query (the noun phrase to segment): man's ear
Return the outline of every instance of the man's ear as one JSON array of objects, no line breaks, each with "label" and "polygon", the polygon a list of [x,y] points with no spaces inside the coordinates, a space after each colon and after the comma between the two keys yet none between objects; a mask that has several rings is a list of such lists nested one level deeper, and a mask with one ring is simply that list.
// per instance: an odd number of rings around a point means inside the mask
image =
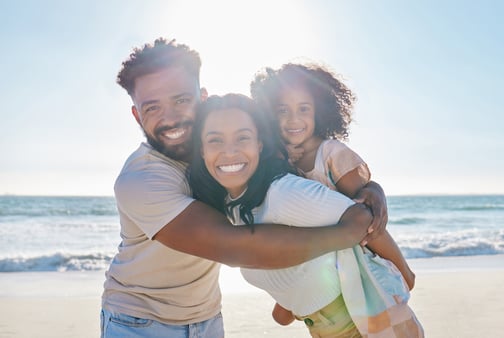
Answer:
[{"label": "man's ear", "polygon": [[205,89],[204,87],[200,89],[200,99],[201,101],[205,101],[208,97],[208,93],[206,89],[206,87]]},{"label": "man's ear", "polygon": [[136,120],[139,125],[142,126],[139,114],[135,106],[133,105],[131,108],[132,113]]}]

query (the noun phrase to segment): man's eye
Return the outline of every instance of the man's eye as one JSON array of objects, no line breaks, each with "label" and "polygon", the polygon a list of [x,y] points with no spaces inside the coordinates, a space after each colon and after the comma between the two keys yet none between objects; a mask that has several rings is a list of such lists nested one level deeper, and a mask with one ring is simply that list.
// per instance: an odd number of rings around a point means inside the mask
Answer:
[{"label": "man's eye", "polygon": [[192,100],[191,99],[187,97],[183,97],[185,98],[180,98],[175,101],[175,103],[179,105],[179,104],[183,104],[188,103]]},{"label": "man's eye", "polygon": [[148,106],[145,110],[146,113],[158,111],[160,108],[160,106],[156,105],[151,105],[153,106]]}]

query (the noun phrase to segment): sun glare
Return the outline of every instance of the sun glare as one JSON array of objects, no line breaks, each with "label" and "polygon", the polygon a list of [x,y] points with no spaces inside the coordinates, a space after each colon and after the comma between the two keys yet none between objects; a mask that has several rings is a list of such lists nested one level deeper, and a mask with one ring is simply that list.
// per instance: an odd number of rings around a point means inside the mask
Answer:
[{"label": "sun glare", "polygon": [[[202,85],[206,87],[210,94],[223,94],[229,92],[239,92],[245,94],[249,94],[248,86],[254,75],[258,70],[266,66],[276,67],[295,58],[306,57],[313,49],[311,39],[313,26],[310,17],[304,15],[303,5],[293,1],[285,1],[202,1],[197,3],[183,2],[177,5],[177,12],[191,12],[191,22],[169,22],[170,29],[163,30],[173,34],[175,28],[177,41],[190,45],[200,53],[203,62],[201,78]],[[171,5],[172,10],[175,5]]]}]

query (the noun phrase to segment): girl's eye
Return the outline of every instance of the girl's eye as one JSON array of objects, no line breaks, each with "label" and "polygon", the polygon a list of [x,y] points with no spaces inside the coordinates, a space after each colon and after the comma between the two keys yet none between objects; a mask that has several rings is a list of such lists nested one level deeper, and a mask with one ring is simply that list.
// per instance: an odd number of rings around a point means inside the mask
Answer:
[{"label": "girl's eye", "polygon": [[278,108],[277,110],[277,114],[282,115],[282,114],[286,114],[287,113],[287,109],[283,108]]},{"label": "girl's eye", "polygon": [[306,113],[304,112],[308,112],[312,109],[308,106],[301,106],[300,109],[301,112]]}]

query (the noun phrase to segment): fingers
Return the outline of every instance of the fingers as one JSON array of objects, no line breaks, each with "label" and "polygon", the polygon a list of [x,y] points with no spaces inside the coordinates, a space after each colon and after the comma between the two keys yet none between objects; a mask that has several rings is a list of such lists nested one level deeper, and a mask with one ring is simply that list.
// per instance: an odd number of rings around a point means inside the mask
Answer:
[{"label": "fingers", "polygon": [[296,147],[295,145],[289,144],[287,146],[286,144],[287,153],[288,151],[289,160],[293,163],[297,162],[303,155],[304,151],[304,149],[300,147]]},{"label": "fingers", "polygon": [[359,198],[354,198],[353,201],[357,203],[361,203],[365,204],[365,198],[361,197],[357,197]]}]

